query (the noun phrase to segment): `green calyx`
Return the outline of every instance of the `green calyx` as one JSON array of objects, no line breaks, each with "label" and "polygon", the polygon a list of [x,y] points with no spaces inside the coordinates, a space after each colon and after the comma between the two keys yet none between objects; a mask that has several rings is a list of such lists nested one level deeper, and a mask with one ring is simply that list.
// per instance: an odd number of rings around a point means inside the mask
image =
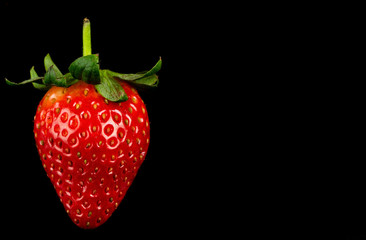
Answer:
[{"label": "green calyx", "polygon": [[68,87],[81,80],[89,84],[93,84],[98,92],[107,99],[114,102],[122,102],[127,100],[128,98],[122,87],[118,82],[118,80],[128,81],[129,82],[137,87],[141,86],[157,87],[159,80],[156,74],[161,68],[162,60],[160,58],[153,68],[147,71],[140,72],[135,74],[127,74],[119,73],[108,70],[101,70],[99,64],[99,58],[98,54],[91,54],[90,27],[90,22],[88,19],[84,19],[83,32],[83,56],[72,62],[68,68],[69,72],[65,74],[62,73],[52,60],[48,53],[44,59],[44,64],[46,72],[43,77],[39,77],[33,66],[30,71],[30,79],[17,83],[5,79],[7,84],[13,86],[23,85],[31,82],[35,88],[41,90],[48,90],[51,86]]}]

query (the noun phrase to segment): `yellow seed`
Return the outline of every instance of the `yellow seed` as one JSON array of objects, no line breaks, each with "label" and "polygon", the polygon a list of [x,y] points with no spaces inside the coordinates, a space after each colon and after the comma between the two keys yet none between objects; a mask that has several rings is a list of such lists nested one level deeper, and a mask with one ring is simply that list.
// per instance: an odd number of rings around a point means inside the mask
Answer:
[{"label": "yellow seed", "polygon": [[86,89],[84,91],[84,95],[87,96],[89,91],[90,90]]},{"label": "yellow seed", "polygon": [[80,105],[78,104],[76,104],[75,108],[78,109],[80,108]]}]

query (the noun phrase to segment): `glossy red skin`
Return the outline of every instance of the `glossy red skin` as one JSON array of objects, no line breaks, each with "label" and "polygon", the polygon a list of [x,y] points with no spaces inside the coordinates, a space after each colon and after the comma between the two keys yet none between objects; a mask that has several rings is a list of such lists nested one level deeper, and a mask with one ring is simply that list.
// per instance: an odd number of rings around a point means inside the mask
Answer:
[{"label": "glossy red skin", "polygon": [[94,86],[80,81],[68,88],[52,87],[45,95],[38,106],[34,121],[34,132],[36,145],[44,168],[68,214],[74,223],[81,228],[96,228],[105,222],[119,205],[125,195],[146,155],[150,139],[150,125],[145,105],[135,89],[125,82],[120,82],[128,97],[127,101],[120,103],[110,102],[97,93]]}]

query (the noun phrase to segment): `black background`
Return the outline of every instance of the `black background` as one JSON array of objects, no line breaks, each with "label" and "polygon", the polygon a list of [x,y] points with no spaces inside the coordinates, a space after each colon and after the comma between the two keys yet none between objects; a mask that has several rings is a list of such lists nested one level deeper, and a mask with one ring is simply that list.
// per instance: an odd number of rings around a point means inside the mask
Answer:
[{"label": "black background", "polygon": [[159,73],[160,83],[158,88],[139,93],[147,105],[151,126],[151,143],[147,157],[121,205],[104,225],[94,230],[83,230],[74,225],[67,215],[43,169],[36,150],[32,133],[35,110],[44,93],[29,86],[9,87],[1,80],[1,119],[3,136],[1,174],[1,194],[2,218],[5,222],[0,226],[5,232],[19,236],[25,232],[34,235],[49,232],[59,235],[71,233],[83,237],[113,235],[122,236],[143,236],[175,238],[181,236],[217,234],[224,231],[218,227],[219,219],[218,197],[222,196],[222,186],[225,180],[209,169],[213,144],[207,144],[211,137],[207,136],[211,120],[206,115],[211,107],[207,102],[209,90],[199,77],[207,68],[206,62],[212,55],[208,45],[213,21],[200,15],[201,10],[192,3],[174,2],[153,2],[139,1],[132,5],[122,2],[88,1],[85,5],[75,2],[50,2],[34,3],[15,1],[4,1],[0,7],[1,61],[0,78],[18,82],[29,78],[29,70],[33,65],[40,76],[44,74],[43,59],[48,52],[61,71],[66,72],[70,63],[82,54],[82,22],[85,17],[91,20],[92,52],[100,54],[101,68],[122,72],[131,73],[151,68],[161,56],[164,65]]},{"label": "black background", "polygon": [[301,12],[304,6],[292,8],[294,12],[288,12],[286,6],[260,4],[257,8],[233,5],[230,1],[205,4],[187,1],[156,2],[134,1],[134,4],[123,2],[89,2],[84,5],[75,1],[33,3],[17,1],[2,1],[0,7],[0,78],[21,81],[29,78],[29,69],[34,65],[39,75],[43,74],[43,58],[48,52],[62,72],[66,72],[70,62],[82,55],[81,31],[83,18],[87,17],[91,20],[93,53],[100,53],[100,68],[123,72],[136,72],[151,68],[161,55],[163,61],[158,88],[140,93],[146,104],[151,124],[151,142],[147,157],[131,187],[119,207],[105,224],[95,230],[83,230],[74,225],[67,215],[43,169],[33,139],[33,118],[37,105],[44,93],[29,86],[10,87],[0,80],[1,132],[1,203],[2,233],[18,235],[26,233],[35,236],[47,232],[62,235],[74,234],[80,237],[103,236],[143,236],[169,238],[186,237],[220,237],[225,238],[247,236],[251,239],[262,239],[266,236],[295,239],[303,237],[325,239],[366,239],[366,200],[364,192],[363,127],[363,87],[359,76],[351,79],[343,61],[353,59],[354,55],[343,56],[355,46],[349,26],[361,20],[352,20],[350,25],[344,24],[347,19],[342,10],[329,11],[329,7],[313,6]]}]

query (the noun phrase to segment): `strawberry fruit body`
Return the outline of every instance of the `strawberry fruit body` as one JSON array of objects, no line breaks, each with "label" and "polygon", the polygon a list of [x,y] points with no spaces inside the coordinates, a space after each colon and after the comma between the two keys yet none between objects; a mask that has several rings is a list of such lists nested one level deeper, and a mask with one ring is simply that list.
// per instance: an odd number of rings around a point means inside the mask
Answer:
[{"label": "strawberry fruit body", "polygon": [[52,60],[49,54],[45,57],[44,62],[46,72],[44,77],[39,77],[34,68],[30,70],[31,79],[18,83],[5,80],[11,86],[32,83],[35,88],[47,91],[37,108],[34,120],[34,133],[35,141],[42,164],[71,220],[78,226],[85,229],[98,227],[106,221],[120,204],[136,175],[146,156],[150,140],[150,125],[146,107],[135,88],[157,87],[158,79],[156,73],[161,69],[161,58],[151,70],[133,74],[123,74],[99,68],[99,54],[91,54],[90,29],[90,21],[85,18],[83,28],[83,56],[72,62],[69,67],[69,73],[62,74]]},{"label": "strawberry fruit body", "polygon": [[81,81],[68,88],[52,87],[45,95],[38,106],[34,121],[34,134],[37,148],[43,165],[60,198],[62,203],[73,222],[83,228],[95,228],[106,221],[120,203],[136,175],[138,169],[145,158],[150,139],[150,129],[148,117],[145,105],[135,89],[123,82],[121,83],[128,97],[127,101],[117,103],[109,101],[96,92],[94,86]]}]

